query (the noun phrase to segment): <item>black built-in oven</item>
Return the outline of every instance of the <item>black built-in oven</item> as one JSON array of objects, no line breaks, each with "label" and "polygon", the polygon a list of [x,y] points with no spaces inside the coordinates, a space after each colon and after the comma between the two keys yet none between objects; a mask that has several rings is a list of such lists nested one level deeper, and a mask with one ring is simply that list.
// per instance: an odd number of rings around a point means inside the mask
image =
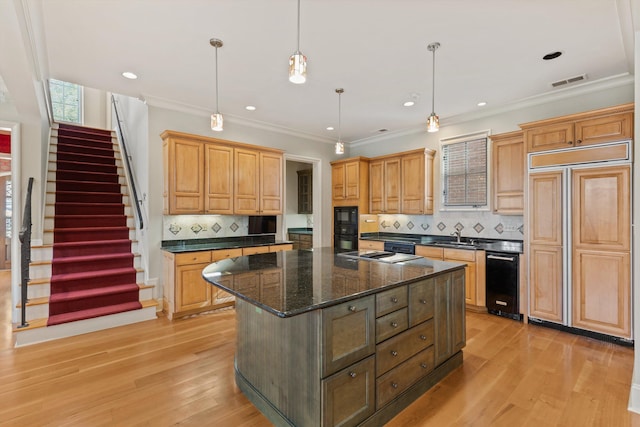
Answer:
[{"label": "black built-in oven", "polygon": [[343,252],[357,250],[358,248],[358,207],[334,207],[334,248],[336,252]]}]

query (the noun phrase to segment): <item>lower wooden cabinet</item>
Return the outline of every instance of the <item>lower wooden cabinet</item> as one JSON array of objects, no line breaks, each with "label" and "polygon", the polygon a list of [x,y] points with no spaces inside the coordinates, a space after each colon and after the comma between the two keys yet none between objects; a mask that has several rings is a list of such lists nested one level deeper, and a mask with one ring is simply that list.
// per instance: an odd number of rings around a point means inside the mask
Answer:
[{"label": "lower wooden cabinet", "polygon": [[234,305],[235,298],[228,293],[206,282],[202,277],[202,270],[212,262],[258,253],[273,252],[293,249],[291,244],[201,251],[196,252],[174,253],[163,251],[163,264],[164,298],[163,309],[169,319],[182,316],[224,307]]}]

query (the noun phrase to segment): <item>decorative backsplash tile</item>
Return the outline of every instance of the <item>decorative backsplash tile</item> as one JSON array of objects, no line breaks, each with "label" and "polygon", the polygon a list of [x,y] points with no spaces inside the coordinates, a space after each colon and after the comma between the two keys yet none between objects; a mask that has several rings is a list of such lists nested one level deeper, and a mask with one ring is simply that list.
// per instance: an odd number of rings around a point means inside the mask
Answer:
[{"label": "decorative backsplash tile", "polygon": [[163,240],[176,240],[198,238],[212,238],[225,237],[244,236],[248,234],[248,216],[216,215],[175,215],[175,216],[163,216]]},{"label": "decorative backsplash tile", "polygon": [[461,231],[462,237],[499,238],[513,240],[522,240],[524,236],[523,218],[519,216],[503,216],[495,215],[489,212],[439,212],[433,215],[416,216],[406,215],[378,215],[379,232],[390,231],[411,234],[417,234],[449,235],[456,230]]}]

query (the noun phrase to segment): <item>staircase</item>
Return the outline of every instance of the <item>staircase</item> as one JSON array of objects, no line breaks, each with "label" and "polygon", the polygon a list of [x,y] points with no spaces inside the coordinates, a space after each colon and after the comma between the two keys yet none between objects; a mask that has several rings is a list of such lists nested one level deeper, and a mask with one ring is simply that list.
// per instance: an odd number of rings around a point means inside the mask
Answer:
[{"label": "staircase", "polygon": [[46,199],[43,245],[32,249],[27,309],[28,328],[18,330],[17,345],[58,338],[155,318],[156,303],[152,296],[152,286],[143,285],[143,271],[140,267],[140,256],[136,252],[135,230],[119,147],[116,138],[111,131],[63,124],[54,125],[50,149]]}]

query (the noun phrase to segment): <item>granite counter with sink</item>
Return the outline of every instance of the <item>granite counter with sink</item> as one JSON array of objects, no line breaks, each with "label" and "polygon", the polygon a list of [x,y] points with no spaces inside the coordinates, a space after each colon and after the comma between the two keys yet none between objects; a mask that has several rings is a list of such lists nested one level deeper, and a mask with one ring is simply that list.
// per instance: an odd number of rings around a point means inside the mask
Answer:
[{"label": "granite counter with sink", "polygon": [[417,245],[446,247],[459,249],[492,251],[510,253],[523,253],[523,242],[518,240],[508,240],[477,238],[461,237],[460,242],[455,238],[450,236],[410,234],[400,233],[375,232],[373,233],[362,233],[360,240],[385,241],[411,242]]}]

